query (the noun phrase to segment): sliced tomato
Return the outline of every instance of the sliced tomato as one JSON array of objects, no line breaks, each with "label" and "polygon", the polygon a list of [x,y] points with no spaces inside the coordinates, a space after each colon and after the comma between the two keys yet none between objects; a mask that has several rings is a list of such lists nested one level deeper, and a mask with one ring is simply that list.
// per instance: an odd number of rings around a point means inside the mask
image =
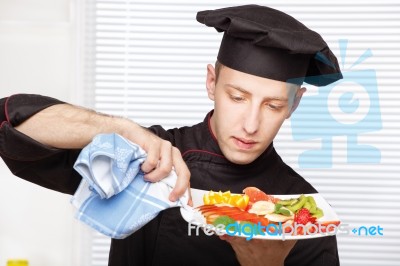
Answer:
[{"label": "sliced tomato", "polygon": [[227,215],[236,221],[248,221],[254,217],[248,214],[250,213],[244,212],[235,212],[237,213],[232,213],[229,215]]},{"label": "sliced tomato", "polygon": [[269,222],[269,220],[263,217],[259,216],[255,214],[249,213],[238,208],[239,207],[221,206],[204,205],[199,207],[199,209],[203,215],[207,218],[210,217],[221,216],[225,215],[231,217],[233,220],[238,221],[247,221],[252,222],[257,224],[259,222],[263,225],[267,225]]},{"label": "sliced tomato", "polygon": [[255,203],[255,202],[264,200],[265,201],[270,201],[274,203],[276,203],[276,199],[273,196],[269,195],[268,195],[259,189],[255,187],[246,187],[243,191],[245,194],[249,196],[249,202],[251,203]]},{"label": "sliced tomato", "polygon": [[221,215],[217,214],[211,214],[207,216],[206,217],[206,223],[209,224],[213,224],[213,222]]},{"label": "sliced tomato", "polygon": [[[324,222],[320,222],[316,223],[316,225],[320,225],[320,229],[321,233],[326,233],[328,229],[329,232],[335,231],[334,230],[339,226],[340,222],[341,221],[322,221]],[[328,226],[331,225],[333,226]]]},{"label": "sliced tomato", "polygon": [[248,221],[256,224],[260,223],[263,226],[268,226],[270,223],[270,221],[266,218],[259,216],[255,215],[257,216],[253,216],[255,217],[249,219]]},{"label": "sliced tomato", "polygon": [[269,220],[268,219],[261,216],[259,216],[255,214],[249,213],[245,211],[243,211],[239,212],[230,214],[227,215],[236,221],[245,221],[250,222],[256,224],[260,223],[261,225],[266,226],[269,224]]},{"label": "sliced tomato", "polygon": [[223,215],[234,214],[242,212],[239,208],[235,207],[225,206],[205,205],[204,205],[199,208],[199,209],[204,216],[209,216],[207,215],[216,214]]}]

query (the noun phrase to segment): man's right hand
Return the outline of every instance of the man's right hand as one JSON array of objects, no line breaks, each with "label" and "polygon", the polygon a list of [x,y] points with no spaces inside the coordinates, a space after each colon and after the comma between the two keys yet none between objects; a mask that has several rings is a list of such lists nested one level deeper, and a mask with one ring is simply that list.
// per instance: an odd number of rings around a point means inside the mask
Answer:
[{"label": "man's right hand", "polygon": [[135,133],[127,133],[127,138],[138,144],[140,146],[147,152],[147,157],[141,167],[142,171],[147,174],[143,177],[150,182],[156,182],[169,175],[173,168],[174,169],[178,177],[176,184],[169,197],[170,201],[175,201],[185,193],[186,189],[188,189],[190,185],[190,173],[188,168],[182,157],[180,152],[176,147],[172,146],[170,142],[162,139],[142,127],[145,132],[134,136]]},{"label": "man's right hand", "polygon": [[170,142],[162,139],[148,130],[128,119],[100,114],[87,109],[67,104],[56,104],[40,111],[19,125],[14,126],[19,131],[41,143],[52,147],[64,149],[80,149],[89,144],[95,135],[102,133],[117,133],[137,144],[145,150],[148,156],[142,166],[142,171],[146,173],[145,179],[152,182],[156,182],[169,175],[172,169],[176,171],[178,178],[175,186],[170,195],[170,200],[175,201],[184,194],[187,188],[189,188],[190,172],[182,158],[180,151],[176,148],[172,146]]}]

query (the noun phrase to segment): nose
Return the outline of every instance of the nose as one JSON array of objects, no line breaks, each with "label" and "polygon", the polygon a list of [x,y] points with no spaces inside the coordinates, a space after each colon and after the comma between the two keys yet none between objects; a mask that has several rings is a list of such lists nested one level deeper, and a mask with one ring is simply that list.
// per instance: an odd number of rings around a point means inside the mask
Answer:
[{"label": "nose", "polygon": [[260,111],[258,108],[252,107],[251,109],[250,107],[246,115],[245,113],[243,128],[246,133],[250,135],[254,134],[258,131],[260,124],[260,115],[261,117]]}]

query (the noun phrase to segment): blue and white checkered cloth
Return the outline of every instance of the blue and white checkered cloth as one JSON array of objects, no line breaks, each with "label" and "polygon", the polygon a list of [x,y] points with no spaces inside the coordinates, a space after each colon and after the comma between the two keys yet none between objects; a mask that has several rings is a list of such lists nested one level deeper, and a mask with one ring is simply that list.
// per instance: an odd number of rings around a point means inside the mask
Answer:
[{"label": "blue and white checkered cloth", "polygon": [[77,208],[76,218],[99,232],[112,238],[121,239],[126,237],[133,233],[155,217],[161,211],[168,208],[180,206],[186,207],[188,200],[188,192],[176,202],[169,201],[168,197],[174,186],[177,178],[175,171],[171,172],[169,176],[156,183],[146,182],[140,169],[141,163],[146,159],[146,153],[140,147],[117,134],[100,134],[95,137],[92,142],[83,149],[73,167],[84,177],[70,202]]}]

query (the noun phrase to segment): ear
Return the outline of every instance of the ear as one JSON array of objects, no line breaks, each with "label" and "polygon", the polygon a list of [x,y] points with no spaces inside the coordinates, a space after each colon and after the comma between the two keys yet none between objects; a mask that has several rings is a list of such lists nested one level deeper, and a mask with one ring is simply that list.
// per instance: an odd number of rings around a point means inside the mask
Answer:
[{"label": "ear", "polygon": [[215,68],[210,64],[208,64],[207,67],[207,76],[206,83],[207,91],[209,99],[210,99],[214,101],[216,81]]},{"label": "ear", "polygon": [[303,87],[299,89],[298,89],[295,96],[291,109],[287,117],[289,119],[292,114],[297,108],[300,102],[303,95],[306,91],[306,89],[307,88]]}]

